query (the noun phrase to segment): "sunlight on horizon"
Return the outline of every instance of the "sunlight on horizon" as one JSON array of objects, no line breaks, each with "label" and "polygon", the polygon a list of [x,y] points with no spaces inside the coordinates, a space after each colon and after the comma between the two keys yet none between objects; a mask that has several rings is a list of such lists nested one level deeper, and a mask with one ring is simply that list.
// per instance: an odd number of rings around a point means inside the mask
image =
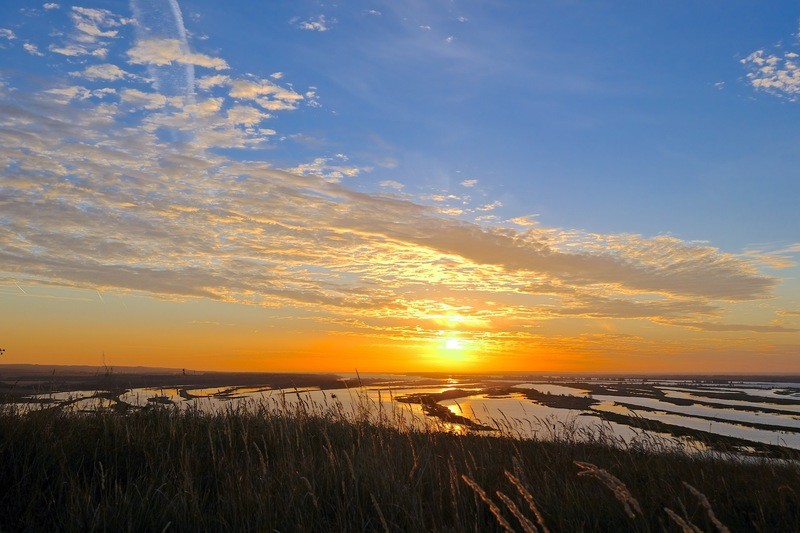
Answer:
[{"label": "sunlight on horizon", "polygon": [[479,346],[475,342],[459,336],[459,331],[441,331],[437,340],[437,344],[435,354],[435,358],[437,366],[445,367],[454,371],[471,369],[475,368],[477,360],[475,353]]}]

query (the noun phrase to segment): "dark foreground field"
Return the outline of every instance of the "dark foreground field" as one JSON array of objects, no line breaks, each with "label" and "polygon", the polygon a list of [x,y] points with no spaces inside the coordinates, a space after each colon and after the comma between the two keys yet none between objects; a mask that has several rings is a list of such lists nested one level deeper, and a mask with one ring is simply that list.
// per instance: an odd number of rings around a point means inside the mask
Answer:
[{"label": "dark foreground field", "polygon": [[797,465],[775,462],[744,463],[721,457],[702,459],[649,446],[624,450],[597,444],[522,441],[486,436],[458,436],[434,431],[420,432],[364,423],[333,413],[310,413],[301,408],[293,413],[231,411],[221,416],[156,408],[127,414],[111,413],[66,414],[54,409],[22,415],[6,409],[0,417],[0,531],[34,530],[181,531],[216,530],[257,531],[488,531],[508,529],[523,531],[694,531],[725,531],[800,531],[800,471]]}]

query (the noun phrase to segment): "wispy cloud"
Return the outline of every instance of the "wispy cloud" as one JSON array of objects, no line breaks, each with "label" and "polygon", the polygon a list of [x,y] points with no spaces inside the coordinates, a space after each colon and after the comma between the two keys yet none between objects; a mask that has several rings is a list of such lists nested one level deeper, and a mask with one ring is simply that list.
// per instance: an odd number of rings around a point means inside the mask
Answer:
[{"label": "wispy cloud", "polygon": [[759,325],[737,324],[725,324],[705,322],[695,322],[678,320],[668,323],[675,325],[704,331],[719,332],[745,332],[768,333],[788,333],[800,331],[800,329],[787,327],[780,325]]},{"label": "wispy cloud", "polygon": [[319,16],[300,21],[300,20],[294,18],[291,22],[295,24],[297,28],[307,31],[322,32],[328,31],[332,24],[336,22],[335,20],[327,20],[324,14]]},{"label": "wispy cloud", "polygon": [[116,16],[111,12],[105,9],[94,9],[74,6],[70,15],[77,32],[76,39],[81,42],[91,43],[95,42],[100,38],[112,38],[117,36],[118,32],[115,28],[130,22],[128,19],[122,19]]},{"label": "wispy cloud", "polygon": [[372,169],[368,167],[361,167],[343,164],[349,159],[341,153],[334,157],[319,157],[308,163],[303,163],[294,167],[285,169],[285,171],[301,175],[320,177],[330,182],[337,183],[346,177],[353,177],[357,176],[363,172],[368,172]]},{"label": "wispy cloud", "polygon": [[119,16],[106,9],[98,9],[75,6],[68,12],[73,25],[73,30],[61,39],[61,43],[53,43],[47,48],[53,52],[61,55],[74,57],[85,56],[104,58],[108,55],[109,41],[117,38],[121,27],[132,23],[133,19]]},{"label": "wispy cloud", "polygon": [[39,56],[40,57],[45,55],[41,52],[35,44],[31,43],[24,43],[23,45],[23,49],[30,54],[35,56]]},{"label": "wispy cloud", "polygon": [[124,78],[130,74],[128,73],[116,65],[108,63],[102,63],[104,64],[91,65],[87,66],[84,70],[71,72],[70,75],[76,77],[81,77],[90,80],[114,81]]},{"label": "wispy cloud", "polygon": [[380,186],[384,188],[389,188],[397,190],[402,190],[404,187],[404,185],[394,180],[384,180],[379,183]]}]

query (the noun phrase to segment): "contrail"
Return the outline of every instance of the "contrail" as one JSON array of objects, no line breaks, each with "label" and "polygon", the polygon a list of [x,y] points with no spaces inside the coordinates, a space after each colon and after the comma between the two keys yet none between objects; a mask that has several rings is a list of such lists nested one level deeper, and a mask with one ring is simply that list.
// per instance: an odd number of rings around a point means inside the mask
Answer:
[{"label": "contrail", "polygon": [[97,292],[97,293],[101,302],[104,304],[105,304],[104,300],[102,296],[102,295],[98,289]]},{"label": "contrail", "polygon": [[187,40],[185,27],[184,22],[182,17],[182,13],[178,4],[177,0],[169,0],[170,8],[174,17],[175,17],[177,29],[181,40],[188,49],[188,44]]},{"label": "contrail", "polygon": [[[183,54],[189,54],[190,50],[181,10],[177,0],[130,0],[130,7],[136,21],[136,34],[137,40],[159,39],[173,39],[178,41],[180,49]],[[184,96],[190,101],[194,98],[194,65],[187,63],[180,63],[160,66],[148,65],[148,71],[154,82],[155,89],[160,93],[166,96]]]},{"label": "contrail", "polygon": [[[176,23],[176,28],[180,37],[182,51],[188,54],[190,51],[187,38],[185,26],[180,7],[177,0],[169,0],[169,5]],[[187,85],[186,90],[187,96],[193,97],[194,91],[194,65],[190,64],[186,64],[186,77]]]},{"label": "contrail", "polygon": [[28,295],[28,294],[16,281],[14,282],[17,287],[23,294]]}]

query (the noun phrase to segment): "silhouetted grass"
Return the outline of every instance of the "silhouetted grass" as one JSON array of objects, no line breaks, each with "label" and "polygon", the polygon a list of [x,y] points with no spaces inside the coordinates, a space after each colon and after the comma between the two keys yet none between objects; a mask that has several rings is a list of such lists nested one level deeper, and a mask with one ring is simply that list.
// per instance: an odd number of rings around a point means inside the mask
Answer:
[{"label": "silhouetted grass", "polygon": [[681,531],[693,524],[703,530],[800,531],[800,471],[795,463],[738,461],[726,456],[700,457],[651,446],[623,449],[597,443],[524,441],[508,438],[397,429],[391,419],[377,424],[332,410],[318,410],[302,404],[291,412],[277,412],[264,406],[232,409],[218,415],[156,407],[126,414],[104,412],[69,414],[50,409],[22,414],[7,406],[0,414],[0,530],[85,531],[97,530],[178,531],[219,530],[256,531],[488,531],[510,529],[525,531]]}]

